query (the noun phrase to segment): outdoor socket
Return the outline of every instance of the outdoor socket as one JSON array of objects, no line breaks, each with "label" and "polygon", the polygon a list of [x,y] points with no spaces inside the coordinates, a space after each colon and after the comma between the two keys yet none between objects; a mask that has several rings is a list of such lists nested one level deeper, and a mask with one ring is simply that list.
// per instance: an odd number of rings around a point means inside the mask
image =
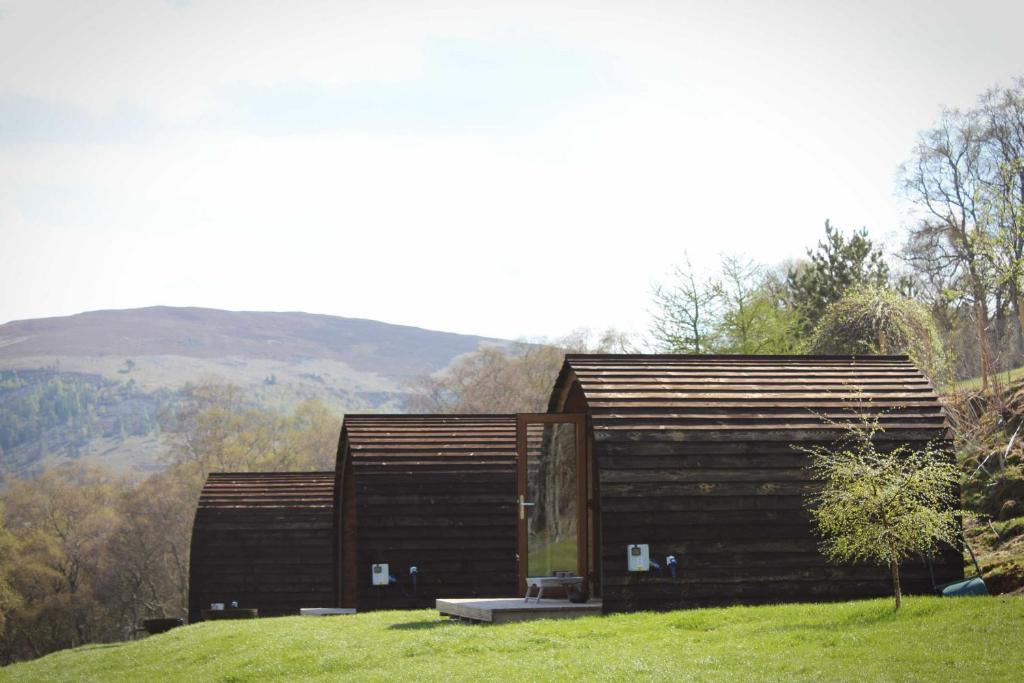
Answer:
[{"label": "outdoor socket", "polygon": [[632,544],[627,547],[627,561],[628,571],[633,572],[646,572],[650,571],[650,561],[649,548],[648,544]]},{"label": "outdoor socket", "polygon": [[389,565],[385,563],[383,564],[372,564],[371,567],[372,585],[377,586],[388,586],[390,581],[389,569]]}]

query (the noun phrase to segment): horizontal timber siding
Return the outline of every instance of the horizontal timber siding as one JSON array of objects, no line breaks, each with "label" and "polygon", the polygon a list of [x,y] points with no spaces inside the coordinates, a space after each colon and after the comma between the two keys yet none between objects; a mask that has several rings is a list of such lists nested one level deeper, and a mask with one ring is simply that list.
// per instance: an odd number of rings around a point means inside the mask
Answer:
[{"label": "horizontal timber siding", "polygon": [[[887,571],[873,566],[832,566],[821,556],[805,505],[816,485],[808,475],[809,456],[801,448],[834,445],[848,424],[867,414],[882,423],[881,447],[935,443],[948,447],[948,424],[931,383],[904,357],[700,356],[669,355],[568,355],[552,395],[551,412],[585,409],[590,420],[600,502],[602,593],[606,612],[811,600],[836,600],[878,596],[892,592]],[[679,560],[676,578],[655,572],[641,575],[626,572],[626,546],[631,543],[649,543],[652,557],[661,562],[671,553]],[[901,574],[906,592],[931,592],[928,567],[919,561],[906,563]],[[936,580],[941,582],[963,577],[962,561],[957,551],[951,548],[935,561]]]},{"label": "horizontal timber siding", "polygon": [[[516,530],[514,498],[516,435],[516,417],[508,415],[470,416],[348,415],[342,428],[337,473],[340,491],[347,491],[353,500],[342,504],[340,578],[342,601],[361,610],[428,607],[438,598],[513,596],[516,585]],[[373,563],[386,563],[399,584],[381,588],[372,586],[370,569]],[[418,567],[417,588],[413,591],[409,567]]]}]

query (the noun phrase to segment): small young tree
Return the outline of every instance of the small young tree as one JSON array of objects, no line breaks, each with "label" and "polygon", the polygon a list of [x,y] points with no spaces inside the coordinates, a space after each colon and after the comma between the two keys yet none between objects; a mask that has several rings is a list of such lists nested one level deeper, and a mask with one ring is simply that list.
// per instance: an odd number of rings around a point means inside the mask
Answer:
[{"label": "small young tree", "polygon": [[839,448],[816,447],[804,450],[812,456],[812,472],[824,486],[809,498],[808,505],[814,523],[822,539],[821,550],[833,562],[867,562],[889,567],[892,578],[896,610],[902,605],[898,563],[914,555],[932,553],[940,543],[954,543],[957,537],[956,502],[955,496],[959,473],[949,454],[932,445],[916,450],[907,446],[881,451],[876,447],[876,437],[883,431],[877,418],[861,416],[858,424],[850,426]]},{"label": "small young tree", "polygon": [[674,283],[667,285],[657,285],[654,290],[654,302],[657,309],[652,322],[651,335],[662,350],[671,353],[707,353],[715,347],[714,328],[717,312],[719,282],[699,277],[687,257],[685,267],[677,266],[674,270]]}]

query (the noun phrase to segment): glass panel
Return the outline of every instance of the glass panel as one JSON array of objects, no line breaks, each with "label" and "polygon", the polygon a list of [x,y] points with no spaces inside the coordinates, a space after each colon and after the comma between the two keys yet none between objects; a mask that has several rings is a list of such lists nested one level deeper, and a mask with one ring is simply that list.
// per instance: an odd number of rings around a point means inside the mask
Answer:
[{"label": "glass panel", "polygon": [[577,524],[578,520],[577,459],[575,423],[527,423],[527,501],[534,504],[526,509],[528,541],[528,576],[549,576],[560,570],[577,575]]}]

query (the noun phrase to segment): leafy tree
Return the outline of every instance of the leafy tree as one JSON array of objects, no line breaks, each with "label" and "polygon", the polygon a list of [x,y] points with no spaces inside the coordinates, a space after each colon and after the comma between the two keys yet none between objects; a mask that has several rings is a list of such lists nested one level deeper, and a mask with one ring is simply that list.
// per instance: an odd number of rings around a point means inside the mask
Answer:
[{"label": "leafy tree", "polygon": [[114,476],[102,469],[78,464],[53,467],[34,479],[6,480],[0,499],[6,511],[6,527],[0,523],[0,614],[6,615],[6,627],[0,635],[0,664],[83,643],[127,639],[143,618],[186,614],[189,544],[194,511],[205,476],[210,470],[305,470],[331,467],[341,420],[317,400],[307,401],[286,415],[251,406],[236,387],[205,384],[190,387],[172,415],[164,415],[167,434],[176,445],[165,470],[138,482]]},{"label": "leafy tree", "polygon": [[929,446],[918,451],[902,445],[886,452],[876,449],[876,437],[883,431],[876,418],[861,416],[860,421],[850,427],[838,448],[818,447],[804,450],[812,456],[812,473],[822,484],[821,490],[809,498],[808,505],[815,526],[822,539],[821,548],[826,557],[835,562],[866,562],[888,567],[892,578],[896,609],[900,609],[902,598],[899,573],[899,563],[917,554],[930,554],[942,543],[954,544],[957,538],[956,489],[960,475],[949,453]]},{"label": "leafy tree", "polygon": [[13,534],[4,527],[3,508],[0,504],[0,637],[4,634],[8,614],[14,609],[20,605],[20,597],[11,584],[10,578],[14,571],[17,557],[17,540]]},{"label": "leafy tree", "polygon": [[809,261],[801,262],[789,268],[787,275],[787,287],[790,305],[795,312],[797,329],[802,335],[810,333],[828,305],[841,299],[850,288],[867,285],[884,286],[888,281],[889,269],[881,250],[875,247],[864,228],[847,238],[826,220],[824,241],[819,242],[816,249],[807,249]]},{"label": "leafy tree", "polygon": [[115,508],[117,482],[101,470],[74,464],[53,467],[34,480],[14,480],[2,494],[12,530],[16,530],[18,555],[10,582],[20,596],[20,605],[11,611],[0,657],[7,660],[13,657],[38,656],[50,651],[117,637],[108,618],[110,604],[97,595],[97,578],[107,571],[113,558],[106,551],[107,543],[119,521]]},{"label": "leafy tree", "polygon": [[718,303],[716,319],[713,324],[716,352],[741,354],[788,353],[795,351],[796,344],[793,334],[793,317],[785,305],[785,293],[775,273],[752,260],[736,256],[723,256],[721,264],[721,275],[716,288]]},{"label": "leafy tree", "polygon": [[674,269],[673,283],[655,287],[654,302],[657,310],[653,317],[651,333],[660,350],[671,353],[729,353],[750,354],[794,352],[796,346],[792,332],[792,316],[786,306],[785,290],[776,273],[750,259],[726,254],[721,259],[718,272],[707,278],[699,277],[690,263]]},{"label": "leafy tree", "polygon": [[907,354],[934,381],[942,383],[949,379],[948,363],[938,333],[929,313],[922,305],[881,287],[865,287],[856,289],[829,306],[806,346],[807,353],[836,355],[849,354]]}]

